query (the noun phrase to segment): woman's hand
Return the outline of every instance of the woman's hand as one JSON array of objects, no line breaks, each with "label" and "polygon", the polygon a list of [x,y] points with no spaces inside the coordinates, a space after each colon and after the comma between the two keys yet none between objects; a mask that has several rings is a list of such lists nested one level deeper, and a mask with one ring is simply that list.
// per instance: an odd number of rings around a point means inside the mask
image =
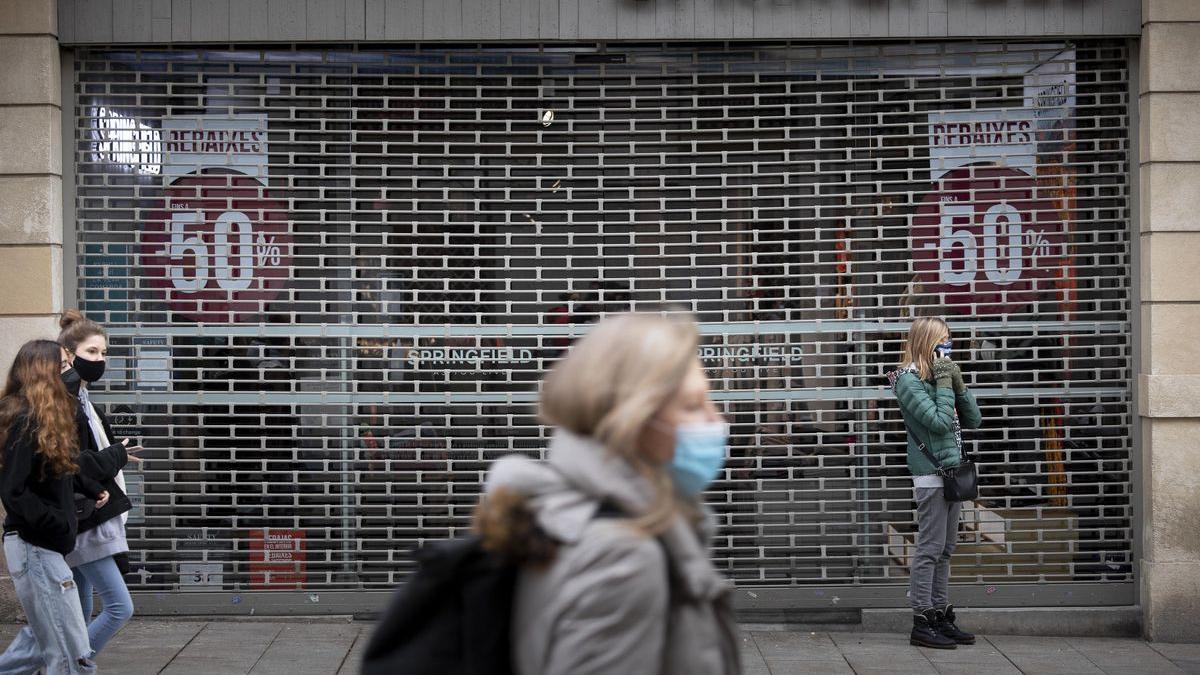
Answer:
[{"label": "woman's hand", "polygon": [[96,508],[99,509],[104,507],[108,503],[110,496],[107,491],[101,491],[99,498],[96,502]]},{"label": "woman's hand", "polygon": [[966,391],[966,387],[960,367],[957,363],[953,363],[952,379],[952,383],[954,390],[957,394],[961,394]]},{"label": "woman's hand", "polygon": [[127,461],[137,464],[141,464],[144,460],[135,454],[145,449],[139,445],[129,445],[131,439],[127,438],[122,441],[122,445],[125,446],[127,455]]},{"label": "woman's hand", "polygon": [[954,385],[954,373],[958,372],[958,368],[956,364],[948,358],[937,358],[933,363],[932,368],[933,375],[938,388],[952,388]]}]

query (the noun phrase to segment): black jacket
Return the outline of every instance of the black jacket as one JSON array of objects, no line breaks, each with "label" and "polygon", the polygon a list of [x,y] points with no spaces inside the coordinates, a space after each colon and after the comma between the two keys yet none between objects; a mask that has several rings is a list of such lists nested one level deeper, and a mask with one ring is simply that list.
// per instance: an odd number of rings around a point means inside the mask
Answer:
[{"label": "black jacket", "polygon": [[3,449],[3,465],[0,469],[0,498],[7,512],[4,524],[4,531],[16,531],[23,539],[31,544],[66,555],[74,549],[78,526],[75,513],[74,494],[77,489],[93,499],[98,497],[99,485],[78,474],[53,475],[47,470],[44,456],[38,452],[35,431],[25,415],[15,419]]},{"label": "black jacket", "polygon": [[[115,477],[124,467],[128,460],[128,455],[124,446],[119,443],[113,444],[104,449],[99,448],[89,424],[86,413],[81,402],[77,411],[77,426],[79,431],[80,447],[79,465],[82,478],[98,483],[101,488],[109,493],[109,500],[104,507],[92,511],[79,521],[78,531],[83,532],[93,528],[132,509],[132,502],[116,482]],[[111,442],[114,438],[114,434],[105,416],[98,407],[93,406],[101,423],[106,435]]]}]

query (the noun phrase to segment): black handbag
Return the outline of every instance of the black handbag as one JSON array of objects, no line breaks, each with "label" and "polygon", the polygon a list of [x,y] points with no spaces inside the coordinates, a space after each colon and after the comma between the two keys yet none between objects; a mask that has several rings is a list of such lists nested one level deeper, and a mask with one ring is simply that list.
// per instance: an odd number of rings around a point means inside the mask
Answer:
[{"label": "black handbag", "polygon": [[969,459],[963,450],[962,462],[956,467],[943,468],[929,449],[912,430],[905,420],[905,425],[909,435],[916,440],[919,449],[932,464],[936,467],[938,475],[942,477],[944,497],[946,501],[958,502],[975,500],[978,496],[978,476],[975,462]]}]

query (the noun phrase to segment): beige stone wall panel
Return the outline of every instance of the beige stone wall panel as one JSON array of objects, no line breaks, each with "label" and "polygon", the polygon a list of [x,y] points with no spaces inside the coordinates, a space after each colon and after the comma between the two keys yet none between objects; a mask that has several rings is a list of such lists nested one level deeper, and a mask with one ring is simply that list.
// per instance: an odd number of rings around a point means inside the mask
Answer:
[{"label": "beige stone wall panel", "polygon": [[1164,162],[1195,162],[1200,161],[1200,116],[1200,93],[1153,93],[1140,97],[1141,115],[1140,142],[1144,160]]},{"label": "beige stone wall panel", "polygon": [[0,106],[0,148],[5,149],[0,154],[0,174],[46,174],[61,175],[62,171],[60,110],[55,106],[41,105],[37,106]]},{"label": "beige stone wall panel", "polygon": [[1140,274],[1142,301],[1170,302],[1200,302],[1200,232],[1157,232],[1141,235]]},{"label": "beige stone wall panel", "polygon": [[[1142,416],[1156,418],[1200,418],[1200,375],[1182,374],[1163,374],[1153,375],[1141,374],[1139,378],[1138,388],[1139,408]],[[1196,450],[1200,450],[1199,442]],[[1195,438],[1200,439],[1200,434]],[[1200,453],[1196,453],[1199,459]]]},{"label": "beige stone wall panel", "polygon": [[1200,433],[1200,419],[1155,419],[1144,421],[1142,433],[1144,447],[1151,448],[1143,468],[1156,478],[1150,496],[1150,505],[1155,515],[1155,527],[1147,529],[1143,537],[1144,546],[1143,557],[1147,560],[1160,563],[1175,562],[1191,562],[1200,564],[1200,452],[1196,452]]},{"label": "beige stone wall panel", "polygon": [[1200,68],[1196,67],[1197,50],[1200,46],[1200,21],[1193,23],[1159,23],[1146,25],[1141,48],[1141,72],[1140,85],[1142,92],[1191,92],[1200,91]]},{"label": "beige stone wall panel", "polygon": [[1200,303],[1142,303],[1141,311],[1143,335],[1140,373],[1147,374],[1200,375]]},{"label": "beige stone wall panel", "polygon": [[0,247],[0,287],[5,290],[0,296],[0,315],[43,315],[61,312],[63,289],[61,254],[61,247],[50,245],[38,246],[16,246]]},{"label": "beige stone wall panel", "polygon": [[0,176],[0,245],[43,243],[61,244],[63,240],[62,180],[57,176]]},{"label": "beige stone wall panel", "polygon": [[57,41],[53,36],[44,35],[40,36],[0,36],[0,94],[0,102],[7,104],[56,104],[61,99],[59,49]]},{"label": "beige stone wall panel", "polygon": [[58,315],[44,315],[42,316],[0,317],[0,381],[6,381],[9,367],[21,345],[30,340],[43,338],[48,339],[56,339],[58,334]]},{"label": "beige stone wall panel", "polygon": [[1200,232],[1200,163],[1151,163],[1140,168],[1140,227],[1142,232],[1161,231],[1183,231]]},{"label": "beige stone wall panel", "polygon": [[53,0],[0,0],[0,34],[58,34],[57,2]]},{"label": "beige stone wall panel", "polygon": [[1200,3],[1195,0],[1142,0],[1142,23],[1151,22],[1176,21],[1200,21]]},{"label": "beige stone wall panel", "polygon": [[1143,589],[1142,597],[1149,603],[1145,609],[1144,632],[1148,639],[1165,642],[1200,642],[1200,622],[1195,619],[1200,616],[1200,563],[1192,562],[1165,563],[1147,562],[1143,564],[1141,584]]}]

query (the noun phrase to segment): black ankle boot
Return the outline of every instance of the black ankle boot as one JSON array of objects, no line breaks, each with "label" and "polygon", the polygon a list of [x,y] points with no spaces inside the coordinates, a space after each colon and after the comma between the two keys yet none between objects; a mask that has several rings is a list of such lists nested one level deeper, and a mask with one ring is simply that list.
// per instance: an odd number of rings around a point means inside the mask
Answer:
[{"label": "black ankle boot", "polygon": [[937,614],[938,623],[937,627],[941,634],[961,645],[970,645],[975,644],[976,640],[974,635],[961,630],[956,625],[956,616],[952,605],[948,605],[944,612],[935,610]]},{"label": "black ankle boot", "polygon": [[930,609],[921,614],[914,614],[913,628],[910,637],[910,644],[920,646],[938,649],[956,649],[957,645],[954,640],[942,634],[938,629],[937,614],[936,610]]}]

